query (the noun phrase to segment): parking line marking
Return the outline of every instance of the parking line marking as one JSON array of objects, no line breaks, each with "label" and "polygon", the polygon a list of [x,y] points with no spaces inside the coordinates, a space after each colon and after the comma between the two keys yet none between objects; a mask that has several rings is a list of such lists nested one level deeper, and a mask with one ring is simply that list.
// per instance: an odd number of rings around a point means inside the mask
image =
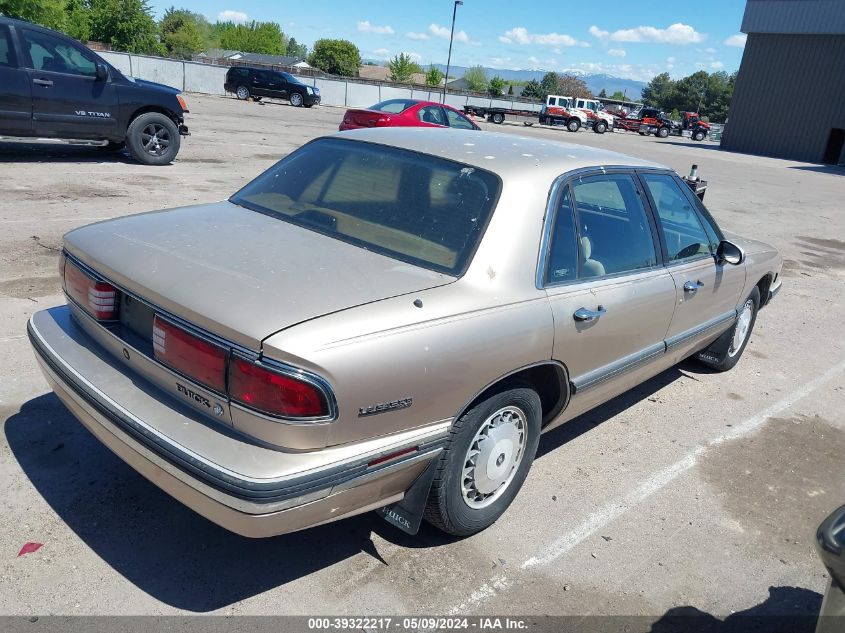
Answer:
[{"label": "parking line marking", "polygon": [[608,505],[591,515],[580,525],[556,541],[542,554],[530,558],[522,563],[521,568],[526,569],[541,565],[547,565],[565,554],[599,530],[618,518],[629,509],[645,500],[697,464],[700,456],[710,448],[753,433],[771,417],[791,407],[821,386],[845,368],[845,359],[826,371],[821,375],[800,387],[775,403],[733,428],[728,432],[704,444],[696,446],[680,460],[656,473],[620,501]]}]

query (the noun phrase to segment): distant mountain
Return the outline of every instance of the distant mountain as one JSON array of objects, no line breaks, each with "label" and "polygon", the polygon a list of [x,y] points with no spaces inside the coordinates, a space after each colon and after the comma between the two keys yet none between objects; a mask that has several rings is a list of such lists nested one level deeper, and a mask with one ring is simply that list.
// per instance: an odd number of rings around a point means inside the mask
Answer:
[{"label": "distant mountain", "polygon": [[[587,73],[580,70],[571,69],[557,72],[560,74],[573,74],[584,80],[590,90],[596,95],[603,89],[610,95],[617,91],[623,92],[630,100],[639,100],[646,83],[607,74],[599,74]],[[548,71],[544,70],[521,70],[499,69],[484,67],[489,78],[497,75],[507,81],[529,81],[533,79],[540,81]],[[450,77],[458,78],[462,76],[468,68],[460,66],[451,66],[449,70]],[[446,66],[438,63],[433,65],[445,73]]]}]

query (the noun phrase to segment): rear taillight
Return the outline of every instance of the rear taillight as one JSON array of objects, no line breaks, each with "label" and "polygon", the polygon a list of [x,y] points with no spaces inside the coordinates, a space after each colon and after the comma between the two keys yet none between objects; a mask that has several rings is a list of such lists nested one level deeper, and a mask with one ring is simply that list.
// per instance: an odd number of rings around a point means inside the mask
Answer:
[{"label": "rear taillight", "polygon": [[292,376],[269,370],[265,367],[233,355],[230,361],[228,379],[229,394],[232,399],[251,408],[273,415],[298,418],[313,418],[324,417],[329,414],[329,407],[324,391],[310,383]]},{"label": "rear taillight", "polygon": [[390,117],[381,117],[374,121],[371,121],[371,125],[379,127],[389,126],[390,122]]},{"label": "rear taillight", "polygon": [[192,334],[157,315],[153,324],[153,345],[155,358],[163,364],[210,388],[222,393],[225,393],[226,360],[229,351]]},{"label": "rear taillight", "polygon": [[64,267],[64,276],[65,290],[68,296],[80,306],[89,314],[98,320],[103,321],[117,320],[118,316],[118,298],[116,289],[110,284],[98,280],[84,271],[71,261],[67,260]]}]

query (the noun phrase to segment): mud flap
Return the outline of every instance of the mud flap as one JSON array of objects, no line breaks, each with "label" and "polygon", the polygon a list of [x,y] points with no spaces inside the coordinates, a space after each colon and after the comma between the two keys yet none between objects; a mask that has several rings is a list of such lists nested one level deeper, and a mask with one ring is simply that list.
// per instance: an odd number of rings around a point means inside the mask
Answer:
[{"label": "mud flap", "polygon": [[377,511],[384,520],[411,535],[417,535],[423,516],[424,510],[439,460],[434,459],[408,490],[402,500],[393,504],[381,508]]},{"label": "mud flap", "polygon": [[696,357],[704,361],[716,364],[720,363],[726,356],[732,340],[735,327],[731,327],[705,349],[697,353]]}]

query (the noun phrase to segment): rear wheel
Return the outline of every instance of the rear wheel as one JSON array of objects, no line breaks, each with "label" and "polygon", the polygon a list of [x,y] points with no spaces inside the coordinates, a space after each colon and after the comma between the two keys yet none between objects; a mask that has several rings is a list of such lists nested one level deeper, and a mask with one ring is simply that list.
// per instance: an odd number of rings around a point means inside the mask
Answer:
[{"label": "rear wheel", "polygon": [[707,366],[718,371],[726,371],[733,368],[738,362],[748,342],[755,323],[760,303],[760,293],[756,286],[747,299],[739,309],[737,319],[733,327],[726,332],[706,349],[696,355],[697,359]]},{"label": "rear wheel", "polygon": [[603,121],[599,121],[594,125],[593,129],[594,133],[603,134],[607,131],[607,123]]},{"label": "rear wheel", "polygon": [[542,410],[538,394],[532,388],[516,387],[495,394],[477,404],[454,423],[445,448],[440,457],[424,515],[427,521],[449,534],[464,536],[479,532],[494,523],[510,505],[524,482],[534,458],[539,440]]},{"label": "rear wheel", "polygon": [[162,165],[169,164],[177,155],[180,147],[181,139],[175,123],[167,116],[158,112],[147,112],[136,117],[131,123],[127,131],[126,142],[129,152],[135,160],[147,165]]},{"label": "rear wheel", "polygon": [[491,121],[496,124],[502,124],[505,119],[504,115],[501,113],[493,113],[491,116]]},{"label": "rear wheel", "polygon": [[250,92],[248,88],[244,85],[239,85],[236,89],[236,95],[238,99],[243,100],[247,100],[250,96]]},{"label": "rear wheel", "polygon": [[295,107],[301,107],[304,101],[302,95],[296,92],[291,92],[289,100],[291,105]]},{"label": "rear wheel", "polygon": [[662,138],[667,138],[669,134],[669,128],[667,127],[662,127],[657,130],[656,135],[657,137]]},{"label": "rear wheel", "polygon": [[567,129],[571,132],[577,132],[581,125],[580,120],[576,118],[573,118],[568,120],[566,125]]}]

